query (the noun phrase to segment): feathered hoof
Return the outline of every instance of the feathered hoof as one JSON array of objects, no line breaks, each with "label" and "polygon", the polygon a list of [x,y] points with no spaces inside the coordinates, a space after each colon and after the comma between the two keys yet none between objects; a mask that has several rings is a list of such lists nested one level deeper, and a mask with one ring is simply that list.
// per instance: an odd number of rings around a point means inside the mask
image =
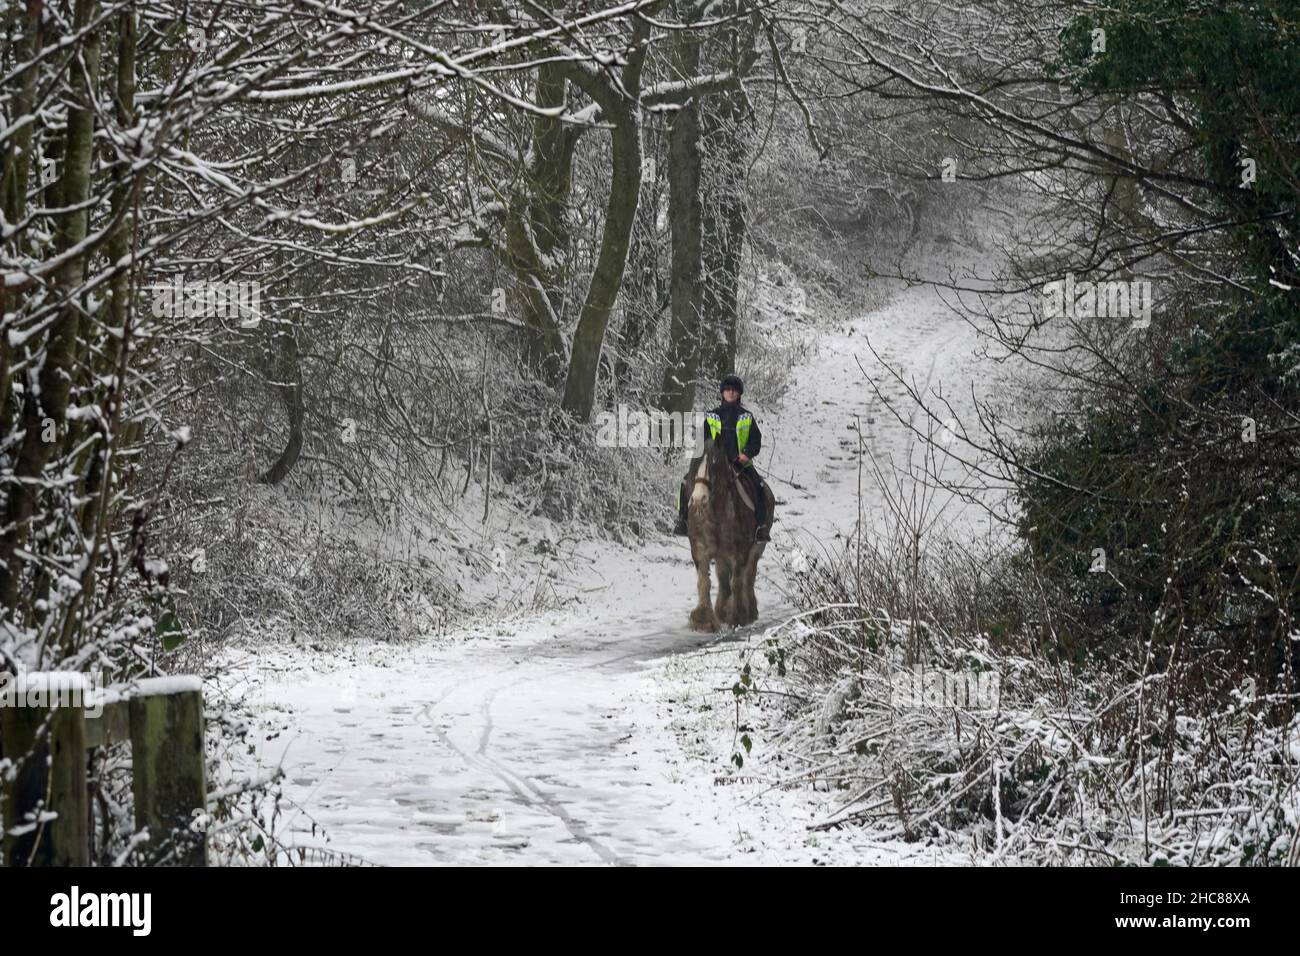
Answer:
[{"label": "feathered hoof", "polygon": [[718,621],[711,608],[707,607],[698,607],[693,609],[689,617],[689,625],[692,631],[710,633],[716,633],[719,629]]},{"label": "feathered hoof", "polygon": [[720,625],[734,625],[734,614],[729,604],[719,600],[714,603],[714,616]]},{"label": "feathered hoof", "polygon": [[735,614],[735,622],[737,626],[747,626],[757,621],[758,617],[756,604],[747,604],[737,607]]}]

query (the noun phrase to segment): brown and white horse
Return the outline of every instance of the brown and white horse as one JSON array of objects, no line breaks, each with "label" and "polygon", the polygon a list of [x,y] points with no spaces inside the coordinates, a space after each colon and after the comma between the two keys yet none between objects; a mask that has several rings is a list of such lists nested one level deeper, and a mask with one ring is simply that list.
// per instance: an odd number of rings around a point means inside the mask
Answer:
[{"label": "brown and white horse", "polygon": [[[697,631],[716,632],[721,624],[738,626],[752,623],[758,616],[754,585],[758,563],[767,544],[755,540],[756,523],[752,507],[748,504],[749,490],[741,487],[742,480],[717,443],[706,437],[703,454],[690,478],[691,488],[687,514],[688,537],[696,570],[698,602],[689,617],[690,628]],[[710,606],[711,587],[710,564],[716,564],[718,580],[717,602]],[[770,520],[776,506],[771,492],[764,486]]]}]

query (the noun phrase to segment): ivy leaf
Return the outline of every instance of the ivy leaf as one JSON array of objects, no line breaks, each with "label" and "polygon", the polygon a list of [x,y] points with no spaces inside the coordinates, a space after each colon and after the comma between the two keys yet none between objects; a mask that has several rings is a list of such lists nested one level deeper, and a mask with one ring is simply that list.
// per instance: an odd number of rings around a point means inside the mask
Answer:
[{"label": "ivy leaf", "polygon": [[185,641],[186,637],[184,630],[179,620],[174,612],[168,611],[163,614],[156,628],[156,634],[160,639],[164,650],[169,652],[177,648]]}]

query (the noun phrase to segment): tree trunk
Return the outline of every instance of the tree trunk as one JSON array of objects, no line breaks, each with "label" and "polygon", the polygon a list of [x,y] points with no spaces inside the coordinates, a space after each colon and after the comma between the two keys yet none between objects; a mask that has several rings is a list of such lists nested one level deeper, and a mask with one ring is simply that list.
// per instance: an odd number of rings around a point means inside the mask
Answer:
[{"label": "tree trunk", "polygon": [[612,140],[612,173],[603,236],[597,262],[574,336],[573,346],[562,407],[583,422],[589,419],[594,402],[598,368],[605,332],[621,283],[638,205],[641,173],[640,124],[636,103],[627,103],[616,117]]},{"label": "tree trunk", "polygon": [[[3,206],[6,221],[12,225],[21,222],[26,213],[26,198],[31,170],[31,157],[33,124],[26,124],[10,139],[10,147],[4,159],[3,179],[6,189],[3,195]],[[37,55],[43,46],[42,16],[43,5],[29,1],[20,39],[17,45],[17,56],[20,61],[32,64],[23,74],[14,99],[14,117],[29,115],[34,107],[39,70]],[[7,334],[0,334],[0,421],[9,422],[11,352]],[[22,293],[9,293],[0,287],[0,316],[18,312],[16,301]]]},{"label": "tree trunk", "polygon": [[620,288],[638,208],[641,177],[641,79],[651,33],[650,20],[636,18],[627,50],[627,58],[616,85],[602,74],[589,72],[581,66],[569,65],[570,75],[596,102],[604,119],[613,122],[610,188],[600,251],[575,332],[562,404],[562,408],[582,421],[588,421],[592,411],[605,332]]},{"label": "tree trunk", "polygon": [[[506,221],[508,264],[519,283],[523,322],[527,329],[524,347],[525,362],[553,384],[557,384],[564,367],[565,347],[560,323],[567,280],[564,252],[569,242],[567,211],[571,191],[573,158],[581,127],[568,127],[557,118],[537,115],[534,120],[535,156],[529,170],[527,186],[516,195]],[[539,106],[552,108],[564,106],[567,94],[565,76],[556,64],[544,64],[538,68],[536,96]]]},{"label": "tree trunk", "polygon": [[295,330],[291,324],[277,330],[276,336],[279,340],[281,360],[275,387],[281,396],[286,410],[288,429],[287,443],[280,455],[270,468],[258,478],[259,483],[276,485],[286,477],[298,461],[303,445],[303,425],[305,414],[305,405],[303,395],[303,379]]},{"label": "tree trunk", "polygon": [[653,332],[659,309],[661,294],[656,227],[658,194],[655,179],[643,184],[644,194],[639,204],[629,255],[628,271],[624,279],[623,322],[618,339],[619,345],[615,363],[615,380],[620,387],[631,379],[639,354],[646,339]]},{"label": "tree trunk", "polygon": [[[693,98],[680,107],[673,117],[668,140],[669,206],[671,245],[671,313],[668,361],[661,388],[660,408],[668,412],[689,413],[692,409],[701,355],[700,322],[702,303],[702,206],[700,193],[702,165],[698,100]],[[679,75],[689,78],[696,75],[699,59],[699,41],[684,31],[676,34],[675,59]]]},{"label": "tree trunk", "polygon": [[[42,440],[43,422],[49,418],[59,433],[65,427],[80,316],[76,292],[85,273],[85,255],[70,257],[55,274],[53,283],[63,302],[43,344],[45,352],[38,375],[39,395],[25,394],[22,418],[23,438],[16,459],[0,545],[0,606],[14,607],[20,575],[17,552],[23,542],[40,493],[40,479],[55,443]],[[56,192],[62,204],[70,209],[59,217],[54,245],[61,255],[85,240],[89,213],[82,206],[89,197],[93,154],[95,79],[99,72],[100,42],[98,31],[89,31],[71,55],[68,74],[69,106],[61,173]],[[77,0],[73,29],[83,31],[92,21],[97,5],[96,0]]]},{"label": "tree trunk", "polygon": [[[124,366],[118,362],[130,348],[128,321],[132,270],[124,270],[111,280],[108,310],[111,333],[105,337],[102,349],[102,373],[114,376],[105,405],[110,429],[116,422],[126,383],[117,379]],[[119,129],[125,130],[134,126],[134,115],[137,24],[134,11],[125,11],[119,18],[115,107],[115,120]],[[111,202],[113,215],[119,222],[106,246],[110,264],[119,262],[130,254],[133,225],[130,206],[133,199],[134,176],[129,168],[118,168]],[[82,516],[82,528],[92,527],[91,510],[97,506],[100,488],[109,467],[113,437],[111,432],[103,435],[101,443],[92,455],[85,483],[86,508]]]},{"label": "tree trunk", "polygon": [[734,96],[727,96],[717,104],[718,110],[706,109],[702,119],[710,155],[717,158],[706,171],[710,201],[703,206],[703,290],[701,323],[707,373],[717,379],[735,371],[737,341],[739,281],[746,227],[744,199],[744,167],[748,145],[741,126],[742,112]]}]

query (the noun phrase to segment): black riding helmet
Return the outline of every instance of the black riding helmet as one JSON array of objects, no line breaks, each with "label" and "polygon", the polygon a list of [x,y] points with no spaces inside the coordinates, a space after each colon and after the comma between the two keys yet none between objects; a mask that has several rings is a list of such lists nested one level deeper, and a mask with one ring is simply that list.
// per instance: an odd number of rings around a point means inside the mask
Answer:
[{"label": "black riding helmet", "polygon": [[738,394],[743,394],[744,388],[742,379],[733,374],[727,376],[722,379],[719,385],[719,392],[729,387],[735,388]]}]

